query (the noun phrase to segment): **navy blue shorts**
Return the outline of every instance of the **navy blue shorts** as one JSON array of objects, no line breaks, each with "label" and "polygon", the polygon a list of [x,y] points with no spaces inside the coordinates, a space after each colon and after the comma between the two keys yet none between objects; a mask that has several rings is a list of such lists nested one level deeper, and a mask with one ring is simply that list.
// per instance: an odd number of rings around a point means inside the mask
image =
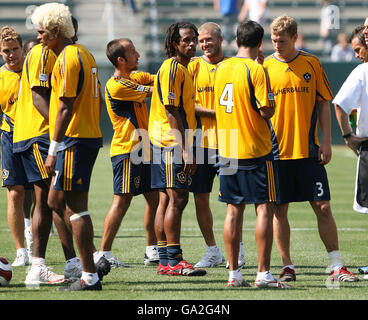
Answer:
[{"label": "navy blue shorts", "polygon": [[311,158],[307,159],[287,160],[276,160],[278,170],[280,193],[280,203],[311,201],[330,200],[330,193],[328,179],[326,170],[324,166],[320,164],[317,158]]},{"label": "navy blue shorts", "polygon": [[277,202],[279,198],[278,191],[278,184],[277,171],[273,160],[261,159],[263,160],[255,162],[247,168],[243,167],[237,169],[235,173],[231,174],[228,174],[228,170],[234,171],[234,169],[224,168],[220,168],[220,172],[219,176],[220,182],[220,188],[219,201],[225,202],[231,204],[240,204],[244,202],[247,204],[258,204],[270,202]]},{"label": "navy blue shorts", "polygon": [[188,191],[195,193],[210,193],[212,190],[214,178],[218,175],[219,170],[218,161],[218,149],[213,149],[203,148],[197,147],[194,154],[196,159],[196,164],[197,164],[195,173],[192,177],[192,181]]},{"label": "navy blue shorts", "polygon": [[186,175],[184,172],[184,163],[182,157],[182,151],[179,146],[173,147],[169,147],[163,148],[155,146],[151,146],[152,155],[151,166],[151,188],[154,189],[162,189],[160,190],[171,188],[184,189],[188,190],[192,180],[191,176]]},{"label": "navy blue shorts", "polygon": [[49,144],[44,142],[38,141],[40,142],[35,142],[26,150],[18,154],[21,156],[22,163],[29,183],[33,183],[39,181],[49,178],[45,166],[45,162],[48,155]]},{"label": "navy blue shorts", "polygon": [[82,144],[78,143],[57,153],[57,159],[55,167],[55,171],[56,173],[53,186],[54,190],[89,192],[90,181],[94,164],[100,148],[90,148]]},{"label": "navy blue shorts", "polygon": [[135,164],[131,161],[130,155],[118,155],[111,158],[112,165],[113,171],[113,186],[114,194],[130,194],[137,195],[146,193],[151,191],[151,173],[150,164],[141,163]]},{"label": "navy blue shorts", "polygon": [[13,153],[13,132],[9,132],[3,131],[1,135],[1,157],[2,179],[2,185],[3,187],[19,185],[25,186],[26,189],[33,189],[33,185],[28,183],[26,173],[22,161],[21,157],[18,153]]}]

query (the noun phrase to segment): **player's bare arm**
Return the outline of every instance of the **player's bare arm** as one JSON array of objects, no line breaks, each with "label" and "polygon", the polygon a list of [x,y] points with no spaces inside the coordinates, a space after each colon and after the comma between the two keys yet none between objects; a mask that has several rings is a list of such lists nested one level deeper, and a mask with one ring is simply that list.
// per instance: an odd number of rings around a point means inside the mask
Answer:
[{"label": "player's bare arm", "polygon": [[359,150],[361,143],[368,140],[368,138],[364,138],[358,137],[354,134],[349,121],[349,116],[339,105],[335,104],[335,108],[336,116],[338,122],[343,136],[350,134],[352,134],[344,139],[347,146],[358,156],[359,154]]},{"label": "player's bare arm", "polygon": [[43,87],[33,87],[32,90],[32,95],[33,103],[34,105],[47,122],[49,121],[49,107],[48,90],[50,89]]},{"label": "player's bare arm", "polygon": [[263,107],[258,110],[260,110],[260,114],[263,118],[268,120],[269,119],[274,115],[275,111],[275,107]]},{"label": "player's bare arm", "polygon": [[330,106],[328,101],[318,101],[317,106],[318,120],[320,125],[322,136],[321,142],[318,155],[321,164],[324,165],[329,163],[331,159],[332,155],[332,149],[331,145],[332,141],[331,134],[331,117]]},{"label": "player's bare arm", "polygon": [[195,112],[196,116],[203,117],[216,118],[216,111],[214,110],[208,109],[203,107],[198,104],[195,104]]},{"label": "player's bare arm", "polygon": [[[61,143],[64,137],[69,124],[72,117],[73,106],[75,98],[70,98],[60,97],[60,103],[56,118],[54,135],[52,138],[52,142]],[[46,160],[45,165],[47,173],[53,175],[55,174],[54,170],[56,162],[56,155],[49,154]]]}]

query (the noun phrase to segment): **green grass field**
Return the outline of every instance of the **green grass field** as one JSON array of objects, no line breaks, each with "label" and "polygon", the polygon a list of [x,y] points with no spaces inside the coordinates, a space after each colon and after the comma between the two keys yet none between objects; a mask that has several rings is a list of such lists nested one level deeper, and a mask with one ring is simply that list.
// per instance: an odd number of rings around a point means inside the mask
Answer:
[{"label": "green grass field", "polygon": [[[293,261],[296,266],[297,278],[291,290],[262,290],[255,287],[247,288],[227,288],[228,273],[224,265],[210,269],[205,277],[195,278],[156,276],[156,267],[144,267],[143,262],[145,239],[143,225],[144,198],[140,196],[135,198],[122,224],[113,246],[113,253],[123,261],[134,267],[130,269],[114,269],[103,279],[103,292],[60,293],[55,286],[42,286],[37,290],[28,290],[24,284],[27,267],[13,268],[13,278],[8,287],[0,287],[0,300],[331,300],[359,300],[368,298],[368,280],[364,281],[362,276],[358,275],[361,281],[354,283],[331,284],[327,279],[326,268],[328,264],[327,254],[318,234],[315,216],[308,203],[291,204],[289,212],[289,219],[292,230],[291,247]],[[366,245],[368,238],[368,217],[354,212],[352,208],[354,189],[356,158],[346,147],[333,147],[333,159],[327,167],[332,197],[332,206],[339,232],[340,249],[343,261],[352,272],[357,273],[357,267],[368,264]],[[92,216],[95,229],[95,246],[99,247],[101,239],[104,218],[112,200],[112,172],[109,156],[109,146],[105,146],[101,151],[94,169],[90,193],[89,210]],[[205,250],[205,245],[196,220],[192,195],[184,213],[182,225],[182,244],[184,256],[191,263],[198,262]],[[244,219],[244,241],[247,263],[242,272],[246,280],[253,284],[257,269],[257,259],[254,235],[255,215],[253,206],[248,206]],[[3,187],[0,193],[0,256],[5,257],[12,262],[15,257],[15,249],[7,223],[6,210],[6,191]],[[216,178],[211,200],[214,222],[214,230],[218,245],[225,252],[222,234],[222,228],[225,215],[225,205],[217,200],[218,182]],[[50,237],[46,259],[47,263],[58,273],[62,273],[65,264],[60,243],[57,234]],[[282,263],[274,245],[271,270],[278,277]]]}]

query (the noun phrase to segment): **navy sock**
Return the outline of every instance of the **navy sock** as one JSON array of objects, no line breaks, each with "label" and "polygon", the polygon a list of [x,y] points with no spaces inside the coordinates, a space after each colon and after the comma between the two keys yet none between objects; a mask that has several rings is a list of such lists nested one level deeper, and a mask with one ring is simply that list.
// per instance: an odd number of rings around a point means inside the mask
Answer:
[{"label": "navy sock", "polygon": [[167,242],[165,241],[158,241],[158,249],[160,265],[161,263],[163,266],[167,266],[168,262],[169,262],[167,250]]},{"label": "navy sock", "polygon": [[167,252],[170,266],[172,267],[176,265],[181,261],[183,260],[182,254],[182,250],[180,246],[180,244],[168,244],[167,247]]}]

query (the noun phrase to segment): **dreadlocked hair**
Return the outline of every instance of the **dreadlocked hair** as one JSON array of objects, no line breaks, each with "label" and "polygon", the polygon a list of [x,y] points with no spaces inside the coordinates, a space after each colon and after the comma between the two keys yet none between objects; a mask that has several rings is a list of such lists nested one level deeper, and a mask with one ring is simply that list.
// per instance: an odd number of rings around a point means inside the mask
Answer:
[{"label": "dreadlocked hair", "polygon": [[196,35],[197,36],[198,36],[198,32],[197,28],[193,23],[187,22],[178,22],[173,24],[168,28],[166,32],[165,43],[165,53],[168,58],[172,57],[176,55],[176,51],[173,45],[173,42],[178,43],[180,42],[180,37],[179,30],[182,29],[192,29]]}]

